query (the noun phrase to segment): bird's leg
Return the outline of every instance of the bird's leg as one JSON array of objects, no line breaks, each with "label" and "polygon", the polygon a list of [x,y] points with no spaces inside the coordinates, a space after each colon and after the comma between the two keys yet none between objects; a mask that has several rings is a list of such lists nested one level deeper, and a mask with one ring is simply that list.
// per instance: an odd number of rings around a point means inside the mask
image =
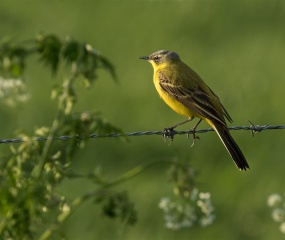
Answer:
[{"label": "bird's leg", "polygon": [[[198,126],[202,120],[201,118],[194,126],[191,130],[192,131],[193,141],[192,145],[190,146],[192,147],[197,139],[200,140],[200,139],[197,135],[196,137],[195,131]],[[189,137],[190,133],[187,133],[187,137],[189,140]]]},{"label": "bird's leg", "polygon": [[191,121],[195,118],[193,117],[191,117],[186,120],[173,126],[169,128],[166,129],[174,129],[179,126]]},{"label": "bird's leg", "polygon": [[[191,121],[195,118],[193,117],[191,117],[186,120],[173,126],[168,128],[164,128],[163,133],[163,138],[165,142],[167,138],[171,138],[171,142],[173,141],[174,137],[174,136],[176,132],[174,129],[179,126]],[[195,127],[197,125],[196,123]]]}]

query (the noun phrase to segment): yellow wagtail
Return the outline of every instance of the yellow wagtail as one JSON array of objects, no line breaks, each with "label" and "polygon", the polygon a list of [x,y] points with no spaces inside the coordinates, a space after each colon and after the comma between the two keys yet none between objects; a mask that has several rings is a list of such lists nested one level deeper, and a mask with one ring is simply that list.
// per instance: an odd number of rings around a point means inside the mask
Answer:
[{"label": "yellow wagtail", "polygon": [[216,132],[237,166],[241,170],[246,170],[249,166],[242,152],[230,134],[225,119],[232,123],[232,119],[222,104],[217,96],[207,85],[196,72],[191,69],[188,65],[181,61],[177,53],[165,50],[161,50],[150,54],[152,55],[140,57],[140,59],[146,60],[151,63],[154,69],[153,81],[157,91],[166,104],[179,114],[187,117],[189,119],[170,128],[165,129],[171,131],[176,127],[191,120],[195,117],[200,118],[200,119],[193,129],[193,136],[195,141],[195,130],[201,120],[205,120]]}]

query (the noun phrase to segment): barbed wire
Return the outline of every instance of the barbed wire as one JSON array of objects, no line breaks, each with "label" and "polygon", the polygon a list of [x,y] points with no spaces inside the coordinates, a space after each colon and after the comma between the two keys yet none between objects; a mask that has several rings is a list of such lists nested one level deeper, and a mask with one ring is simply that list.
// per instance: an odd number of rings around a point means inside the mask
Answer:
[{"label": "barbed wire", "polygon": [[[79,140],[90,138],[90,139],[101,138],[110,138],[125,137],[142,136],[159,135],[163,136],[164,139],[169,138],[174,139],[172,138],[176,135],[182,135],[186,134],[189,135],[195,133],[205,133],[210,132],[215,130],[211,128],[207,128],[209,129],[203,129],[192,131],[194,130],[181,131],[171,130],[171,133],[169,133],[169,129],[165,129],[162,131],[142,131],[126,133],[120,133],[98,134],[91,134],[85,138],[82,138],[80,135],[66,136],[53,137],[52,140],[68,140],[75,139],[81,141]],[[285,129],[285,125],[265,125],[261,126],[259,125],[255,125],[250,122],[252,124],[249,126],[238,126],[228,127],[229,130],[247,130],[251,131],[253,137],[256,133],[266,130],[281,129]],[[14,138],[16,139],[0,139],[0,144],[4,144],[19,143],[26,142],[27,140],[19,138]],[[47,141],[50,137],[35,137],[34,140],[39,142],[43,141]]]}]

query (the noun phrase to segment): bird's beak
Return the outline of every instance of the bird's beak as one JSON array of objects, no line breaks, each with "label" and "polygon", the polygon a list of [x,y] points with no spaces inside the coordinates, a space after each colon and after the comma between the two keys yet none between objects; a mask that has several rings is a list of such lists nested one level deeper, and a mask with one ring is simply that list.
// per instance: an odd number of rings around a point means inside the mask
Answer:
[{"label": "bird's beak", "polygon": [[146,61],[150,60],[149,56],[141,56],[143,57],[139,57],[139,59],[146,60],[148,60]]}]

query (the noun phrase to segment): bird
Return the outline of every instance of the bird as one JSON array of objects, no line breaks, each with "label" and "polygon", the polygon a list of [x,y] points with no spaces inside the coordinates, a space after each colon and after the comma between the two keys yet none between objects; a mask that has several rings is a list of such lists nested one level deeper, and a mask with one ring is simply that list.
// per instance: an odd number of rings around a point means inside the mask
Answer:
[{"label": "bird", "polygon": [[153,79],[155,87],[159,95],[169,107],[173,109],[177,113],[188,118],[187,120],[177,124],[170,128],[165,129],[166,132],[170,132],[176,127],[192,120],[196,117],[199,119],[198,123],[192,129],[194,140],[199,138],[195,136],[195,130],[196,128],[202,120],[206,121],[215,131],[224,145],[239,170],[245,170],[249,169],[249,166],[244,155],[230,133],[227,126],[226,119],[231,123],[233,121],[229,114],[221,102],[219,98],[202,79],[199,75],[180,59],[179,55],[175,52],[166,50],[159,50],[147,56],[143,56],[139,58],[150,62],[154,70]]}]

